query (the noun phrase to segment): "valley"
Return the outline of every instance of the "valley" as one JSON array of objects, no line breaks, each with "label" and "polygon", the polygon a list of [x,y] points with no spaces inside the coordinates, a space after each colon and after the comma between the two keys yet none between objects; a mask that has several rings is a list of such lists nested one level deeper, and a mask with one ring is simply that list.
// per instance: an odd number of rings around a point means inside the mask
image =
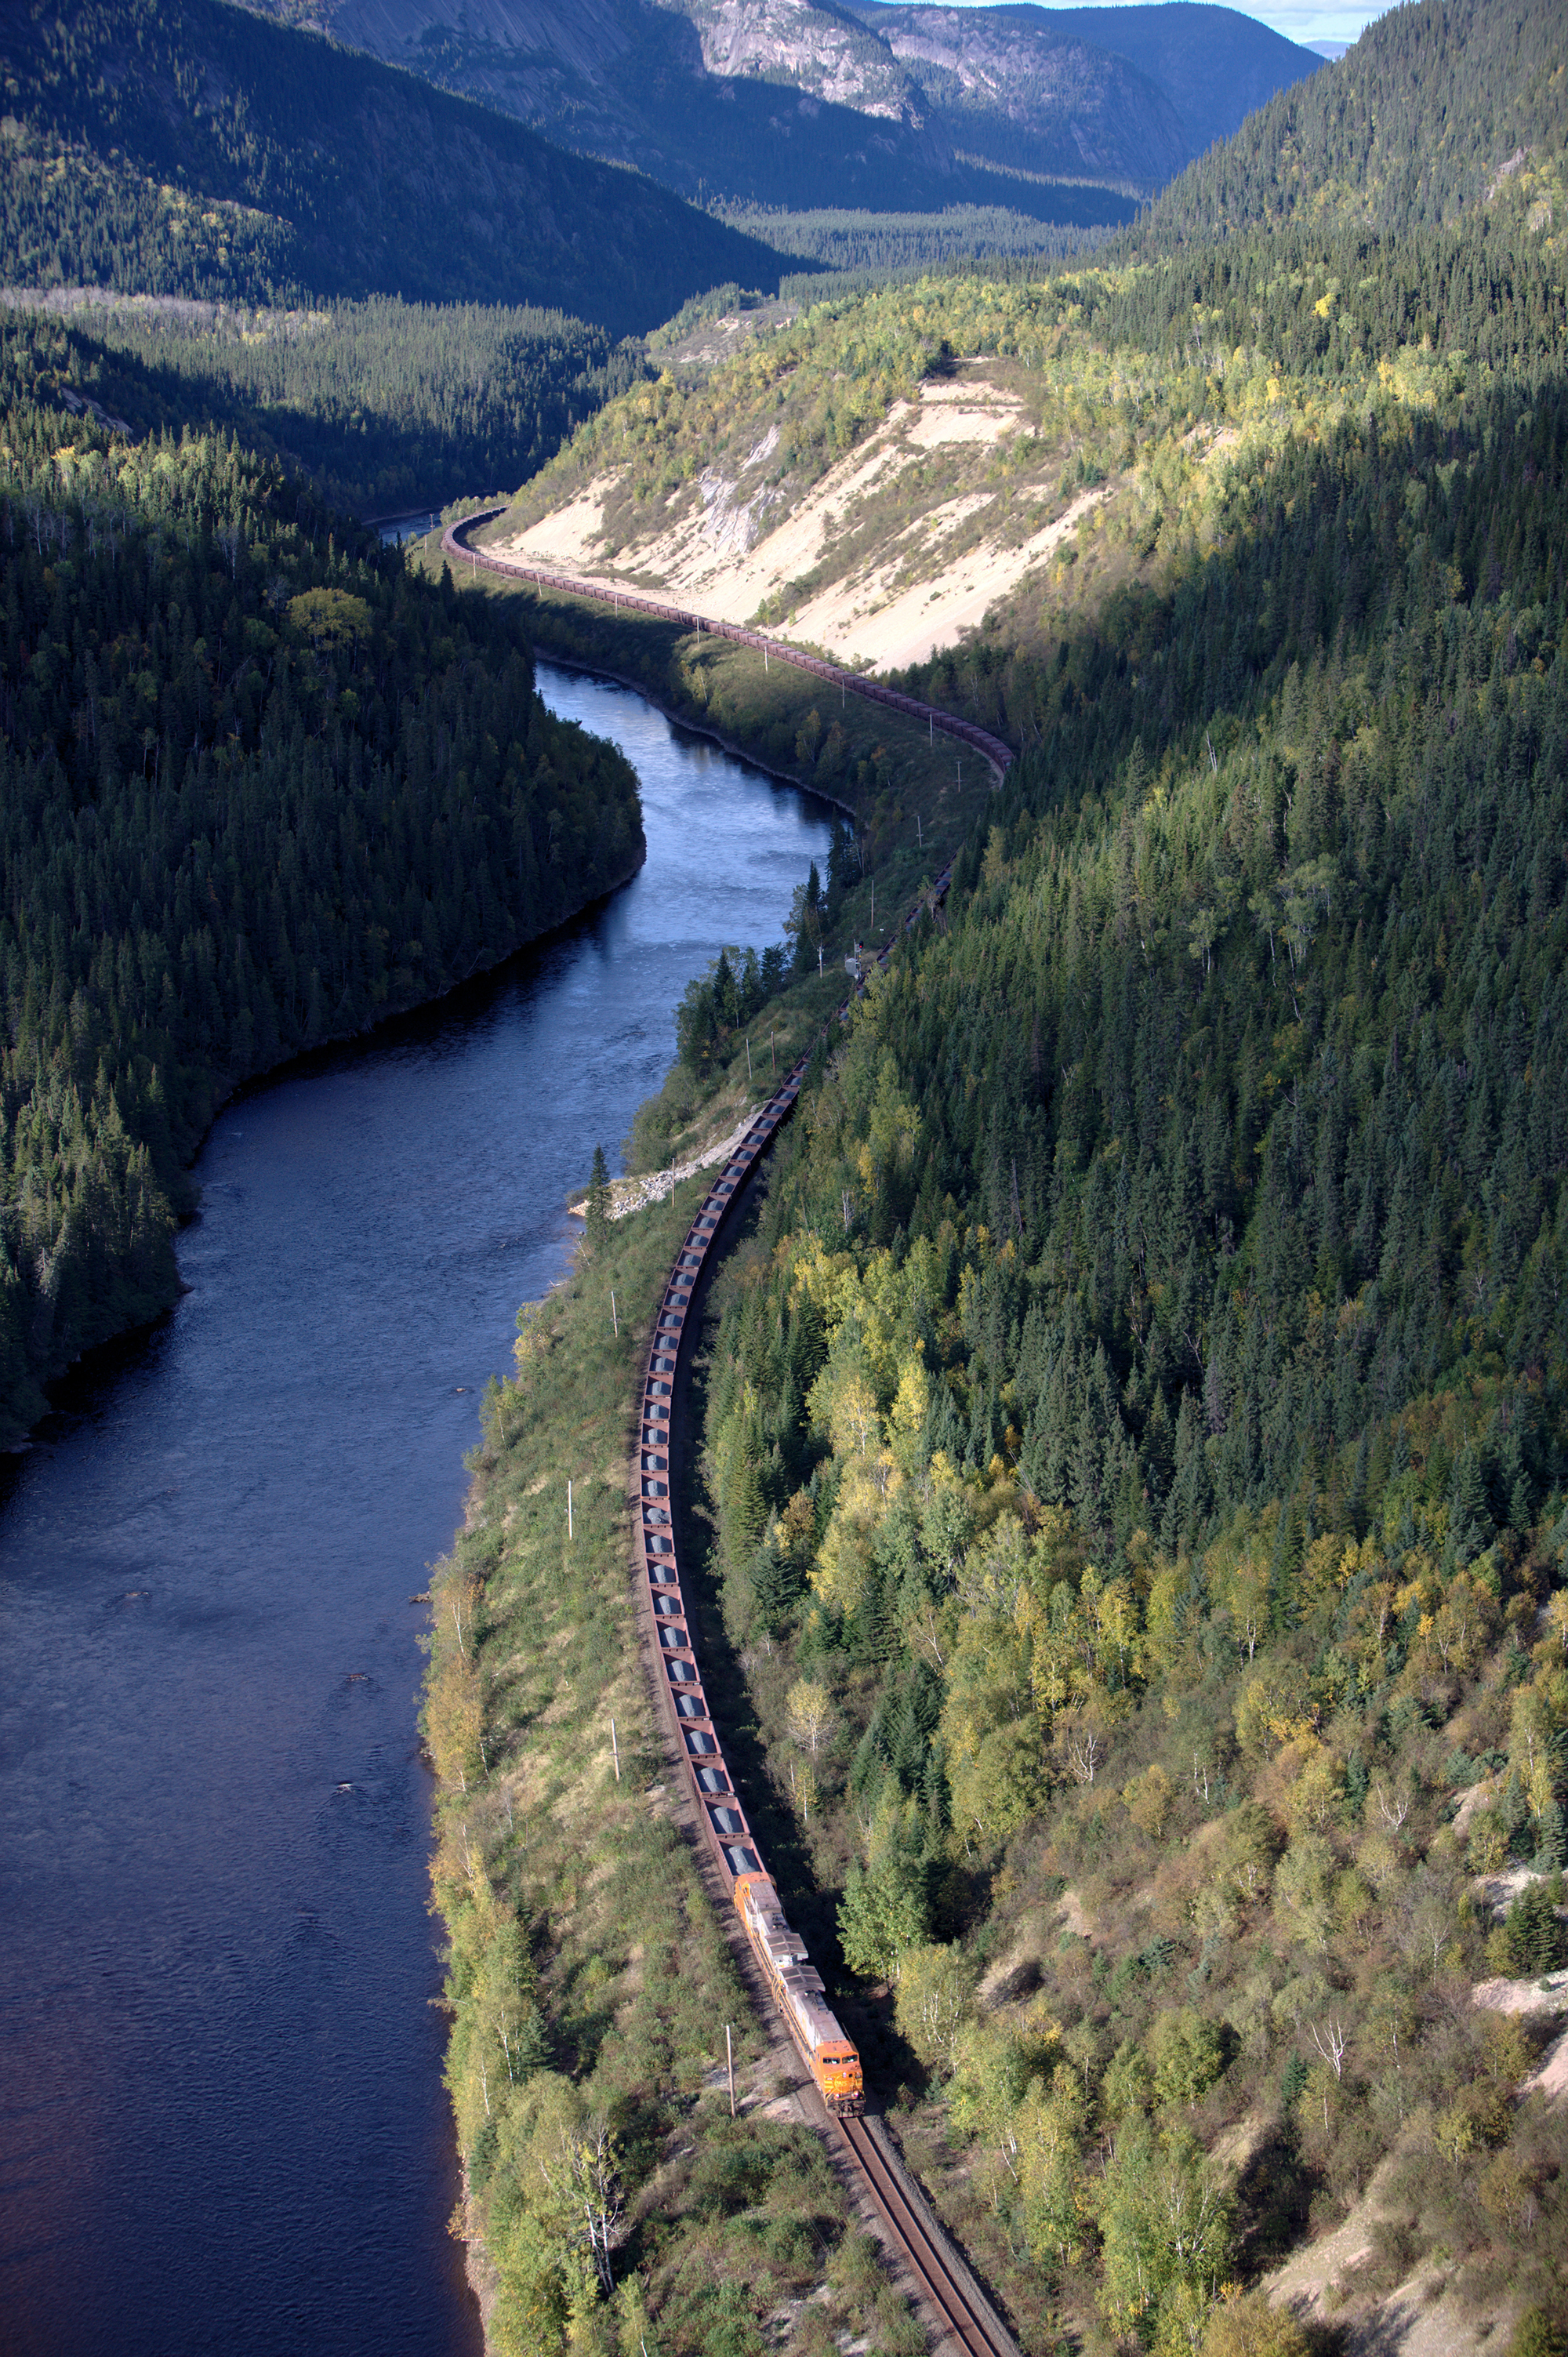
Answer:
[{"label": "valley", "polygon": [[[7,20],[0,375],[0,1391],[21,1500],[59,1477],[4,1601],[27,1635],[1,1748],[17,1924],[49,1922],[104,1860],[89,1712],[70,1779],[45,1770],[55,1705],[129,1658],[147,1726],[176,1726],[188,1623],[216,1692],[245,1659],[242,1546],[177,1568],[183,1480],[239,1528],[266,1498],[277,1418],[229,1381],[209,1464],[127,1476],[114,1422],[182,1353],[224,1278],[223,1218],[192,1226],[214,1115],[307,1049],[435,1088],[413,1043],[504,1001],[520,946],[566,980],[531,1062],[501,1025],[464,1111],[415,1124],[420,1175],[400,1179],[307,1063],[275,1092],[356,1172],[270,1256],[261,1206],[237,1199],[260,1298],[255,1361],[286,1371],[316,1227],[349,1235],[360,1393],[332,1495],[391,1498],[398,1417],[443,1436],[449,1544],[381,1516],[368,1553],[336,1506],[293,1569],[343,1669],[313,1749],[283,1759],[275,1666],[245,1735],[258,1824],[318,1824],[317,1889],[384,1893],[389,1982],[319,1964],[314,1930],[257,1935],[309,1979],[323,2055],[424,2056],[416,2140],[445,2167],[489,2357],[908,2357],[940,2337],[750,1980],[735,1878],[763,1868],[875,2118],[1024,2357],[1565,2357],[1568,2282],[1568,84],[1550,1],[1412,0],[1327,65],[1223,8],[830,7],[824,0],[498,0],[257,8],[28,6]],[[361,1782],[391,1796],[431,1879],[332,1843]],[[428,1398],[431,1289],[486,1302],[476,1365]],[[302,1770],[373,1705],[403,1774]],[[405,1597],[424,1617],[422,1696],[367,1691]],[[18,2243],[40,2357],[92,2343]],[[792,1109],[741,1192],[726,1174],[788,1071]],[[298,2214],[298,2136],[251,2189],[265,2218]],[[169,1829],[130,1799],[121,1850],[153,1872]],[[59,2052],[36,2008],[16,2042],[19,2084]],[[365,526],[392,504],[442,516],[402,548]],[[666,1748],[665,1684],[714,1749]],[[253,1895],[265,1922],[306,1903],[268,1867]],[[149,2049],[133,2058],[151,2111],[178,2093]],[[217,1898],[185,1950],[220,1948],[233,1901]],[[47,1936],[15,1982],[51,1987]]]}]

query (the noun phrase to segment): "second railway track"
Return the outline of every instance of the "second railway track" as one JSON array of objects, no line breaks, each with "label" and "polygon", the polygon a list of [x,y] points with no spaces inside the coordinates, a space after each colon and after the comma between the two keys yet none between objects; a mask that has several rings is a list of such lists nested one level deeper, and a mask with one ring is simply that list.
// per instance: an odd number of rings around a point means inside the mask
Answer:
[{"label": "second railway track", "polygon": [[1014,759],[1013,748],[977,725],[779,640],[728,622],[570,576],[557,574],[478,550],[461,536],[472,527],[492,520],[501,510],[489,508],[452,522],[444,531],[441,551],[450,558],[466,558],[471,566],[523,581],[545,591],[601,603],[616,612],[636,613],[765,651],[770,657],[841,686],[842,690],[917,718],[927,717],[929,727],[980,753],[1002,780]]}]

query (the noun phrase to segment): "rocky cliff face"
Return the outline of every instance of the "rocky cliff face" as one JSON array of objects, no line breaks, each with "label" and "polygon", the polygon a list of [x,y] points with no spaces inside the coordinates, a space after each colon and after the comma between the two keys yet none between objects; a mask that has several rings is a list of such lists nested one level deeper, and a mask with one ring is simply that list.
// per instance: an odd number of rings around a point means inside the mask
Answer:
[{"label": "rocky cliff face", "polygon": [[897,60],[918,81],[949,143],[1007,167],[1068,176],[1081,173],[1147,189],[1174,175],[1189,157],[1181,123],[1165,94],[1129,62],[1083,41],[1058,36],[1044,10],[977,10],[933,5],[877,8],[874,28]]},{"label": "rocky cliff face", "polygon": [[723,77],[757,76],[792,85],[820,100],[873,116],[918,121],[924,113],[923,95],[900,67],[887,44],[852,16],[819,0],[659,0],[659,5],[693,24],[700,37],[703,63],[708,73]]}]

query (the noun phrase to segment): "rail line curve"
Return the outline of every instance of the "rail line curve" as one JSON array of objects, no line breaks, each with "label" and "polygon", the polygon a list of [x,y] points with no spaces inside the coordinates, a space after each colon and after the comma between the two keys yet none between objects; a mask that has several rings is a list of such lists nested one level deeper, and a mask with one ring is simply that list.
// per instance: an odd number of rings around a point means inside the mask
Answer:
[{"label": "rail line curve", "polygon": [[442,537],[442,552],[450,558],[467,558],[471,565],[531,582],[541,587],[674,623],[690,631],[714,635],[752,648],[873,702],[914,718],[926,717],[930,727],[980,753],[1002,780],[1015,756],[1003,740],[968,721],[779,640],[734,624],[617,589],[611,589],[475,549],[461,535],[504,511],[498,508],[480,511],[447,525]]},{"label": "rail line curve", "polygon": [[[812,1051],[808,1049],[757,1112],[702,1200],[665,1280],[646,1351],[638,1405],[634,1569],[648,1623],[663,1711],[708,1849],[732,1898],[768,1871],[714,1723],[686,1611],[672,1518],[671,1446],[677,1379],[695,1292],[736,1202],[796,1105]],[[945,2245],[945,2237],[913,2184],[883,2149],[875,2122],[829,2110],[830,2127],[907,2262],[929,2309],[963,2357],[1018,2357],[1016,2345],[962,2264]],[[601,588],[471,549],[457,535],[502,511],[492,508],[447,526],[442,552],[478,566],[750,645],[868,699],[917,717],[982,753],[1002,777],[1014,758],[1011,748],[976,726],[760,634],[654,601]],[[946,898],[954,862],[950,860],[898,929],[905,935]],[[819,2076],[796,2021],[782,2006],[779,2016],[815,2080]],[[891,955],[891,941],[877,955],[884,965]]]}]

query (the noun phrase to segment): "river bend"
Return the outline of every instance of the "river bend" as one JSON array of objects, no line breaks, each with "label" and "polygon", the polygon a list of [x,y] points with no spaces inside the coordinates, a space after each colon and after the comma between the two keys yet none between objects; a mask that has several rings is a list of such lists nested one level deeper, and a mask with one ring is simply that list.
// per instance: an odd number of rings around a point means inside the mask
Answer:
[{"label": "river bend", "polygon": [[474,2357],[479,2327],[446,2223],[456,2196],[433,1920],[425,1913],[429,1787],[414,1739],[424,1575],[457,1522],[480,1389],[507,1362],[516,1306],[561,1273],[571,1239],[563,1205],[601,1141],[610,1157],[671,1061],[674,1003],[722,942],[775,940],[793,887],[828,842],[821,809],[673,727],[633,693],[540,665],[547,702],[622,745],[642,779],[649,861],[638,878],[601,908],[495,977],[354,1049],[324,1052],[238,1099],[218,1121],[199,1163],[204,1209],[179,1244],[188,1294],[170,1318],[74,1383],[36,1449],[0,1463],[0,2309],[10,2357]]}]

